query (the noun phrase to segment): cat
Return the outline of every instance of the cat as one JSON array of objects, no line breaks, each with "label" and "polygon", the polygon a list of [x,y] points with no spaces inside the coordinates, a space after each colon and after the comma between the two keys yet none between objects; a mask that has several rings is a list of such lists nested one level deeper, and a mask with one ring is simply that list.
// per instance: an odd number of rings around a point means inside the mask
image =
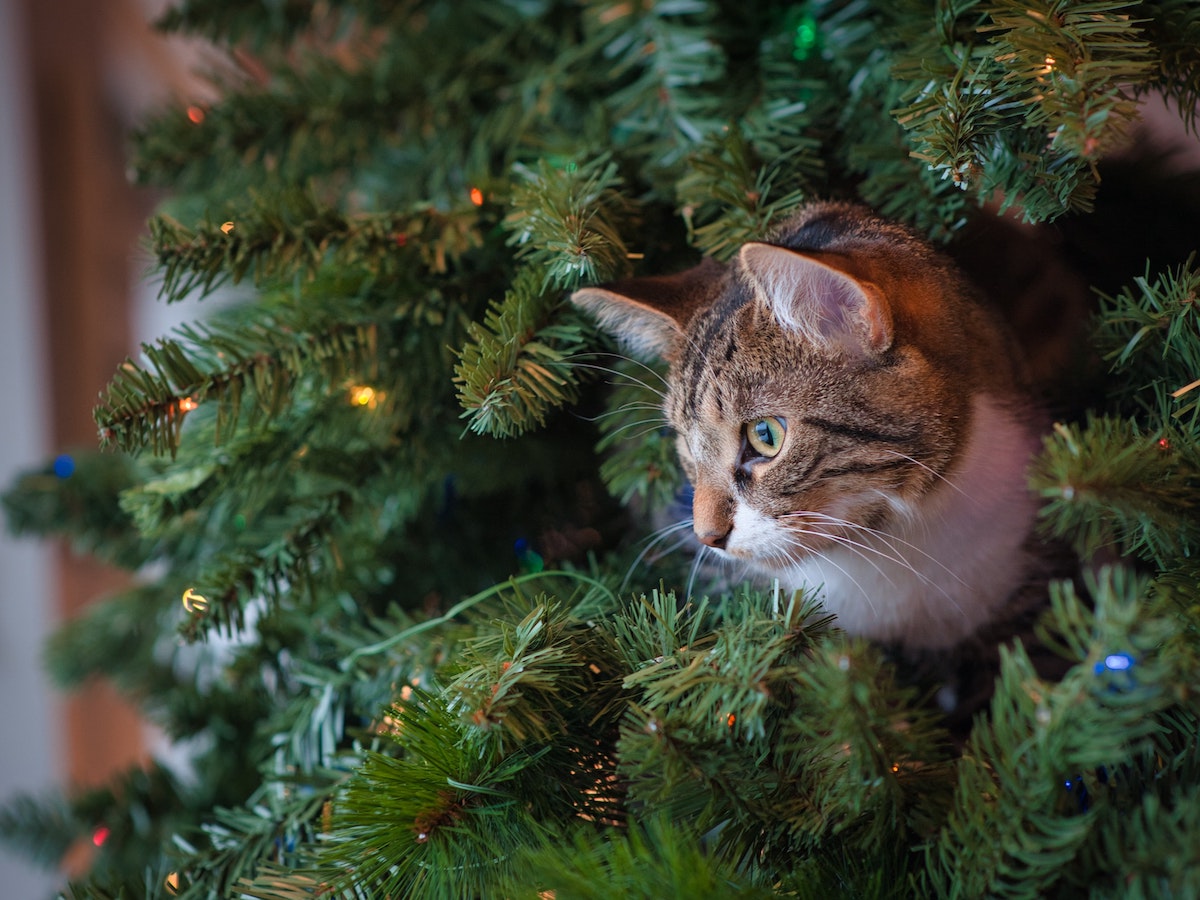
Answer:
[{"label": "cat", "polygon": [[692,523],[696,539],[723,558],[744,563],[785,590],[814,590],[843,631],[919,654],[958,646],[1001,621],[1024,615],[1031,602],[1025,587],[1038,564],[1033,533],[1039,503],[1027,487],[1026,471],[1049,421],[1040,408],[1018,342],[995,310],[984,303],[951,260],[914,232],[853,203],[813,201],[781,225],[766,242],[746,242],[729,265],[710,260],[677,275],[645,277],[577,290],[571,297],[636,355],[658,355],[670,364],[664,411],[676,434],[679,459],[693,488]]}]

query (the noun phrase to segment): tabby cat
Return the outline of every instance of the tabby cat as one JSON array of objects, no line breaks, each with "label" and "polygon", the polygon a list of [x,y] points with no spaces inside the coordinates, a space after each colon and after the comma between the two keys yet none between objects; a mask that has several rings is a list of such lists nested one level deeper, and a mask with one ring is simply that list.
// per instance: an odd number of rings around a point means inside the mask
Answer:
[{"label": "tabby cat", "polygon": [[814,588],[845,631],[919,652],[951,647],[1010,613],[1034,564],[1030,538],[1038,504],[1026,487],[1026,470],[1045,424],[1031,395],[1020,351],[1004,322],[977,297],[952,262],[911,231],[852,204],[821,202],[808,205],[779,229],[768,243],[746,243],[729,266],[710,261],[675,276],[641,278],[577,291],[572,298],[635,352],[658,354],[671,362],[665,410],[677,436],[679,458],[694,489],[693,526],[697,539],[727,559],[744,562],[785,589]]}]

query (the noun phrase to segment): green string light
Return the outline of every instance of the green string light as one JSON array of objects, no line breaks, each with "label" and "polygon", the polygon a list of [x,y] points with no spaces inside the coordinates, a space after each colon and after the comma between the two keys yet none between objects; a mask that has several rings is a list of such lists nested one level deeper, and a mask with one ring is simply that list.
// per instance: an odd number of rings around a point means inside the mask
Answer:
[{"label": "green string light", "polygon": [[818,32],[815,18],[810,15],[805,15],[800,19],[795,28],[793,56],[797,61],[804,61],[810,56],[816,45]]}]

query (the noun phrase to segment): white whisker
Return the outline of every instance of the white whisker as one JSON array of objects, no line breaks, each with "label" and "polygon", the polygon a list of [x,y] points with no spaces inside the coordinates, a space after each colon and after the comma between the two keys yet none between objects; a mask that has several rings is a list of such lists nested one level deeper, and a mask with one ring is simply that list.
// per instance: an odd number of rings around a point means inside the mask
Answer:
[{"label": "white whisker", "polygon": [[910,455],[902,453],[890,448],[879,448],[884,452],[889,453],[895,456],[906,460],[930,473],[934,478],[943,482],[949,486],[973,504],[979,505],[977,500],[941,473],[937,471],[927,464]]},{"label": "white whisker", "polygon": [[[618,378],[624,379],[628,382],[641,388],[652,394],[665,400],[666,396],[666,390],[657,388],[630,374],[614,368],[579,362],[573,363],[580,368],[589,369],[608,374]],[[654,374],[662,380],[665,386],[670,387],[663,378],[656,372]],[[647,367],[648,371],[655,371]]]},{"label": "white whisker", "polygon": [[[873,612],[877,611],[871,594],[862,587],[861,583],[850,574],[848,570],[827,556],[813,555],[810,559],[813,566],[825,579],[821,570],[822,564],[828,563],[838,570],[848,580],[854,584]],[[797,541],[796,546],[803,546]],[[809,532],[813,534],[820,534],[816,532]]]},{"label": "white whisker", "polygon": [[626,588],[636,569],[649,554],[659,545],[680,532],[685,532],[660,555],[666,555],[674,551],[688,542],[693,521],[689,518],[672,524],[658,530],[646,539],[646,546],[638,555],[630,566],[620,588],[621,592]]},{"label": "white whisker", "polygon": [[[896,535],[826,514],[810,511],[784,515],[779,518],[801,517],[806,518],[816,518],[838,526],[872,535],[885,544],[901,559],[892,561],[900,563],[927,582],[930,580],[903,557],[903,553],[895,545],[900,545],[918,554],[956,580],[961,584],[967,584],[960,576],[938,559],[917,545]],[[823,535],[832,539],[833,535]],[[875,550],[883,555],[881,551]]]}]

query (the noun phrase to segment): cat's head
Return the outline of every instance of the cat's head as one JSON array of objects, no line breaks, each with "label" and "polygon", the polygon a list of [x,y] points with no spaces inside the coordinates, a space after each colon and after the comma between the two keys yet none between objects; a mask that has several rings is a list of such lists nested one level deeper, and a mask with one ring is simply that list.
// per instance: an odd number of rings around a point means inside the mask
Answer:
[{"label": "cat's head", "polygon": [[676,432],[680,459],[694,488],[693,526],[699,540],[732,556],[775,568],[854,542],[909,517],[952,468],[969,424],[971,395],[989,384],[1011,384],[1014,377],[1001,334],[968,298],[954,270],[922,240],[855,207],[821,203],[788,223],[771,243],[747,243],[728,266],[711,261],[676,276],[635,279],[578,291],[573,297],[633,352],[659,354],[672,364],[665,409]]}]

